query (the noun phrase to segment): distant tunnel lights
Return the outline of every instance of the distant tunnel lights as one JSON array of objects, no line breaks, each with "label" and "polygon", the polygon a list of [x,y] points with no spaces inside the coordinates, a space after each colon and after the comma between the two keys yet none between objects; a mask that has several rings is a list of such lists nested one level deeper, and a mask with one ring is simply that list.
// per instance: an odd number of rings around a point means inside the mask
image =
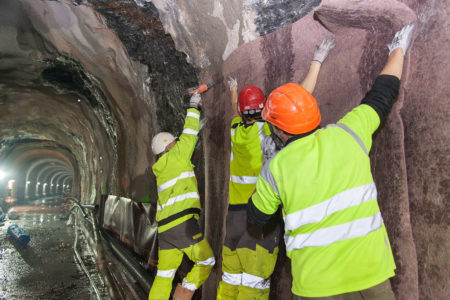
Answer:
[{"label": "distant tunnel lights", "polygon": [[5,178],[7,174],[5,171],[0,170],[0,180],[1,180]]}]

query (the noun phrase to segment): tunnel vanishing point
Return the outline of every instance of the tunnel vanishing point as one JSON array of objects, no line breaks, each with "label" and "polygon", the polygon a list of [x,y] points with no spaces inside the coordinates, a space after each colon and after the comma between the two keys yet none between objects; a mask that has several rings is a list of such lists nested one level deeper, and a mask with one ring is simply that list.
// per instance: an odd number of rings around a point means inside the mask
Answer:
[{"label": "tunnel vanishing point", "polygon": [[[189,101],[184,91],[201,83],[214,82],[215,86],[203,94],[202,127],[193,157],[203,211],[200,222],[214,253],[217,263],[203,287],[194,295],[194,299],[214,299],[221,274],[221,256],[228,199],[230,148],[229,128],[232,116],[228,77],[236,77],[240,88],[249,84],[259,86],[266,96],[275,88],[287,82],[300,82],[307,72],[315,47],[324,37],[333,35],[337,44],[322,67],[314,94],[322,113],[322,125],[334,123],[360,102],[386,61],[388,44],[396,31],[406,24],[416,23],[412,45],[406,57],[399,96],[387,119],[375,135],[370,157],[382,215],[387,228],[397,266],[396,275],[390,280],[397,299],[450,299],[450,158],[450,4],[444,0],[366,0],[362,1],[330,0],[199,0],[0,0],[0,197],[3,210],[12,207],[31,207],[36,200],[54,197],[70,201],[80,208],[71,210],[80,220],[91,219],[85,227],[86,243],[92,250],[105,291],[103,297],[114,299],[145,299],[156,271],[158,242],[155,217],[157,189],[152,167],[156,160],[151,150],[151,138],[161,130],[181,134]],[[290,265],[286,256],[280,254],[272,280],[270,299],[292,299]],[[11,294],[3,288],[0,298],[26,298],[27,292]],[[185,261],[176,274],[182,278],[191,265]],[[10,268],[1,274],[2,287],[7,285],[8,272],[17,272]]]}]

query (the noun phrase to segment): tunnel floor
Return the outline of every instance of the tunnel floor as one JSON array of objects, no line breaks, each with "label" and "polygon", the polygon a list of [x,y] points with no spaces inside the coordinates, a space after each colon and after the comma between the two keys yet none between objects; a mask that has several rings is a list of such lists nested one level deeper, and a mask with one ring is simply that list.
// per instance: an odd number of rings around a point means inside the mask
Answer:
[{"label": "tunnel floor", "polygon": [[[73,248],[75,232],[73,226],[67,226],[65,221],[60,219],[66,212],[62,205],[61,199],[55,198],[37,200],[27,206],[18,206],[14,207],[20,215],[18,220],[7,220],[0,228],[0,299],[97,299],[88,279],[75,260]],[[101,293],[100,298],[105,298],[92,254],[87,250],[86,243],[80,231],[78,237],[79,251],[86,267]],[[25,233],[30,234],[30,242],[23,248],[19,247],[7,232],[7,227],[14,223],[23,228]]]}]

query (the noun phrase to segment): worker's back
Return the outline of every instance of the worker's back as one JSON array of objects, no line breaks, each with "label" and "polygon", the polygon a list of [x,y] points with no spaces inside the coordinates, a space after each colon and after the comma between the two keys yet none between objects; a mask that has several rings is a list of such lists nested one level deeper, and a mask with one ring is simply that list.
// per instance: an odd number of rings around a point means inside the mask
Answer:
[{"label": "worker's back", "polygon": [[231,135],[230,179],[229,191],[230,199],[230,204],[246,204],[253,192],[260,172],[263,161],[263,157],[261,147],[261,142],[270,132],[265,122],[261,121],[257,121],[251,124],[245,124],[240,117],[235,117],[232,122]]},{"label": "worker's back", "polygon": [[[370,160],[367,153],[371,145],[371,135],[378,126],[379,118],[375,111],[367,105],[361,105],[346,116],[337,125],[333,125],[290,143],[270,161],[270,171],[264,167],[260,174],[280,197],[285,219],[285,239],[288,255],[292,260],[293,278],[293,292],[306,297],[310,297],[339,294],[349,290],[361,290],[378,284],[394,273],[395,265],[386,232],[377,202],[377,194],[370,168]],[[257,203],[265,203],[263,199]]]}]

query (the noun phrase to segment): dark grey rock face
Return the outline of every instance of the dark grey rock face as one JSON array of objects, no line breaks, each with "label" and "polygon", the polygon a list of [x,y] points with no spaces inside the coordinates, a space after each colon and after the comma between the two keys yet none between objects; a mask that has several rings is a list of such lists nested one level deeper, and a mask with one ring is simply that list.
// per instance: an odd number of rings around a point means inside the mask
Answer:
[{"label": "dark grey rock face", "polygon": [[321,3],[321,0],[286,0],[284,1],[274,0],[268,1],[257,1],[247,5],[257,12],[257,16],[255,23],[257,26],[257,32],[262,36],[289,25],[295,22],[310,12]]},{"label": "dark grey rock face", "polygon": [[159,19],[158,11],[151,2],[141,2],[139,6],[135,1],[126,0],[122,1],[90,0],[92,6],[105,17],[108,27],[114,30],[126,48],[130,58],[148,67],[148,79],[146,83],[150,86],[156,105],[155,109],[160,131],[181,132],[187,105],[188,97],[183,97],[185,89],[198,85],[198,71],[194,66],[187,63],[185,54],[176,50],[174,43],[170,35],[166,34]]}]

